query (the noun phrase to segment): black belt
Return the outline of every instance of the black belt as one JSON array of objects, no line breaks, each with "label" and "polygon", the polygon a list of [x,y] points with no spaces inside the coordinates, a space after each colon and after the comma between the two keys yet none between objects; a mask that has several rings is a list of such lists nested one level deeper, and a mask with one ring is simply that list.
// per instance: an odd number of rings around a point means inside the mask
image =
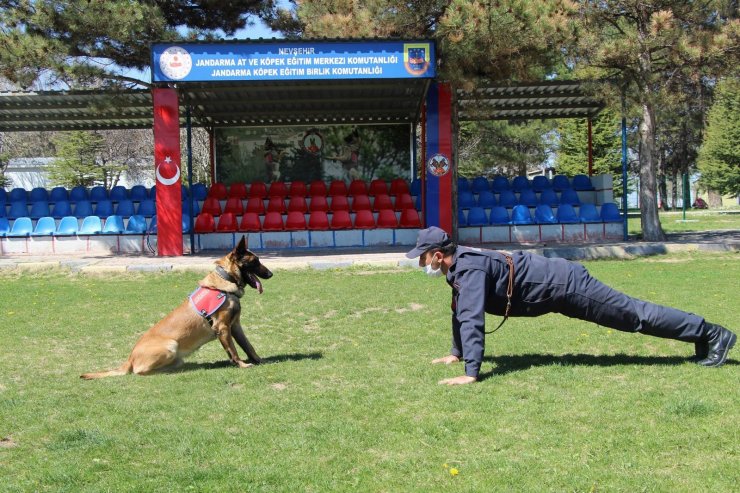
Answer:
[{"label": "black belt", "polygon": [[503,319],[497,328],[491,331],[485,332],[487,334],[492,333],[498,330],[505,323],[508,318],[511,307],[511,299],[513,295],[514,275],[514,264],[513,259],[509,254],[501,253],[505,258],[508,268],[508,282],[506,295],[507,299],[507,302]]}]

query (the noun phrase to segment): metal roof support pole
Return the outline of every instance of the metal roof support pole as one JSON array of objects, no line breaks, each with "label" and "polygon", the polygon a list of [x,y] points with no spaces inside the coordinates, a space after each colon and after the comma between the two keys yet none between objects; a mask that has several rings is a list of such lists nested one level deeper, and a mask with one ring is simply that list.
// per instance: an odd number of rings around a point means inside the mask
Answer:
[{"label": "metal roof support pole", "polygon": [[588,130],[588,174],[590,178],[593,174],[593,151],[592,128],[592,119],[590,116],[587,118]]},{"label": "metal roof support pole", "polygon": [[186,107],[186,134],[187,156],[188,178],[188,184],[189,196],[188,205],[189,225],[190,249],[191,255],[195,253],[194,218],[193,219],[194,206],[193,187],[192,152],[192,136],[191,113],[191,108],[189,104]]},{"label": "metal roof support pole", "polygon": [[628,187],[627,164],[627,137],[626,114],[626,96],[623,88],[621,97],[622,105],[621,132],[622,142],[621,150],[622,154],[622,181],[623,193],[622,197],[623,223],[623,240],[628,241]]}]

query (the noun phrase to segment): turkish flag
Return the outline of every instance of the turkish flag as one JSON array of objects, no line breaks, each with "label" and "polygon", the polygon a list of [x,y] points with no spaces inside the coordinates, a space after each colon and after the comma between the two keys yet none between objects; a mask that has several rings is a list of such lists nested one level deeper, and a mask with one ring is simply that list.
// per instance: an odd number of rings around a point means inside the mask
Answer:
[{"label": "turkish flag", "polygon": [[183,256],[182,221],[182,200],[181,193],[179,111],[178,95],[176,89],[164,88],[152,89],[154,112],[154,153],[156,185],[157,234],[158,256]]}]

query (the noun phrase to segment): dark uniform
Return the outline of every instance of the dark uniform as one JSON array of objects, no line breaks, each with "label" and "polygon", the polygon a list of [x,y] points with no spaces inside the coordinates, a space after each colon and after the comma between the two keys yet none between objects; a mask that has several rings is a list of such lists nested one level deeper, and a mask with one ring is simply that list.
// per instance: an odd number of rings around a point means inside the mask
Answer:
[{"label": "dark uniform", "polygon": [[[632,298],[611,288],[592,277],[582,265],[557,258],[552,259],[517,250],[512,255],[514,270],[514,286],[509,316],[536,316],[553,312],[627,332],[637,332],[689,342],[699,342],[705,339],[704,319],[694,314]],[[453,291],[452,308],[453,356],[464,357],[467,376],[478,377],[484,350],[485,313],[503,316],[506,308],[509,267],[502,252],[458,246],[446,279]]]}]

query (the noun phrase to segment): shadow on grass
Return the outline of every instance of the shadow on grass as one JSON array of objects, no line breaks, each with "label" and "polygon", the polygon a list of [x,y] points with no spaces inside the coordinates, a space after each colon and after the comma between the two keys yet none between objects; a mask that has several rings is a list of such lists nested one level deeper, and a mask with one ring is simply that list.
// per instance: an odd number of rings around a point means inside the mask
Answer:
[{"label": "shadow on grass", "polygon": [[[519,355],[505,355],[484,357],[484,361],[494,364],[493,371],[482,373],[479,377],[479,381],[491,377],[529,369],[535,367],[556,365],[571,366],[600,366],[604,367],[630,365],[680,365],[690,360],[686,357],[676,356],[639,356],[623,354],[607,355],[572,354],[558,355],[536,354],[523,354]],[[728,359],[724,365],[738,365],[737,361]]]},{"label": "shadow on grass", "polygon": [[[261,358],[261,365],[267,364],[280,363],[291,361],[314,360],[322,359],[323,355],[321,352],[314,352],[310,353],[297,353],[273,355]],[[222,361],[203,363],[198,363],[186,362],[178,368],[173,370],[173,372],[179,372],[192,371],[204,369],[215,369],[236,366],[227,359]]]}]

